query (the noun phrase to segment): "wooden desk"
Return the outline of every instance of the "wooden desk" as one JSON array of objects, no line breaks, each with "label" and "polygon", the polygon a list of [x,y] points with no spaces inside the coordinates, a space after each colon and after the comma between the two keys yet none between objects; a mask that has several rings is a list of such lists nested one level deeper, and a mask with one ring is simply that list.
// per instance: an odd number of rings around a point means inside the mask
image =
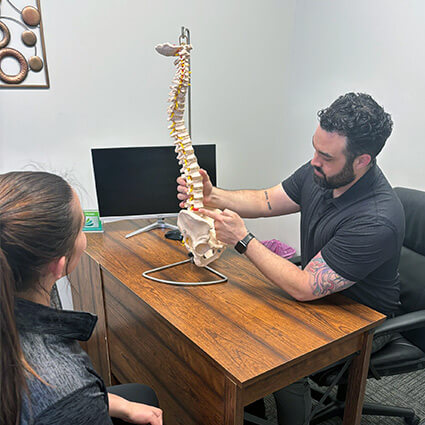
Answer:
[{"label": "wooden desk", "polygon": [[[185,287],[162,284],[143,278],[141,272],[188,258],[186,250],[179,242],[165,240],[163,230],[155,230],[125,240],[124,235],[148,223],[144,221],[122,221],[105,225],[105,234],[88,234],[88,248],[79,266],[71,277],[74,308],[98,313],[99,323],[93,336],[87,345],[87,351],[107,384],[111,383],[111,374],[121,382],[140,382],[152,386],[157,392],[167,425],[243,425],[243,406],[358,351],[351,367],[348,398],[343,424],[359,425],[372,337],[370,331],[385,319],[383,315],[339,295],[334,295],[318,301],[302,303],[295,301],[271,283],[244,257],[229,249],[211,266],[229,277],[228,283],[207,286]],[[210,273],[191,264],[160,272],[160,278],[191,281],[214,277]]]}]

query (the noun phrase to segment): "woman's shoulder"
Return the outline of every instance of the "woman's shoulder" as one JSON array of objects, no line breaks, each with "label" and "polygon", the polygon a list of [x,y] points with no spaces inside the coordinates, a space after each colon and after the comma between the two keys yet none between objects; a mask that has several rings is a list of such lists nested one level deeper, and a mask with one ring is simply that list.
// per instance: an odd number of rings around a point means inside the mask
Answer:
[{"label": "woman's shoulder", "polygon": [[89,358],[76,341],[64,340],[51,335],[32,334],[26,335],[21,335],[21,343],[25,359],[38,376],[27,373],[27,380],[31,403],[36,414],[84,389],[100,394],[105,393],[104,383],[94,370]]}]

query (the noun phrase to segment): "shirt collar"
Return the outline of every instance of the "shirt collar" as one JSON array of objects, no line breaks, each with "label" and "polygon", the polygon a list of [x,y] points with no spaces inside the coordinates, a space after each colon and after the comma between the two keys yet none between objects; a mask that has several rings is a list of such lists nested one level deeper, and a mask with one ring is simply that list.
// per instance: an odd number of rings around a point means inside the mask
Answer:
[{"label": "shirt collar", "polygon": [[357,182],[341,195],[336,198],[332,198],[332,203],[338,208],[343,208],[347,207],[350,203],[356,202],[360,199],[363,198],[371,193],[371,188],[377,176],[380,171],[378,166],[374,164]]},{"label": "shirt collar", "polygon": [[97,316],[90,313],[64,310],[59,310],[20,298],[16,298],[15,303],[15,312],[17,327],[19,331],[35,333],[55,335],[70,339],[76,339],[82,341],[87,341],[90,337],[93,331],[97,321]]}]

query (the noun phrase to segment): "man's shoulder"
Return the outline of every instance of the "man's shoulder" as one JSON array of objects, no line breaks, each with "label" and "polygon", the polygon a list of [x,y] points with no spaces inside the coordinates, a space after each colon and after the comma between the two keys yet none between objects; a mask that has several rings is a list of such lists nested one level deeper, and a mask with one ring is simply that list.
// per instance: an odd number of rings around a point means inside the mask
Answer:
[{"label": "man's shoulder", "polygon": [[376,179],[372,193],[373,197],[374,213],[376,216],[378,221],[389,226],[394,228],[398,231],[404,231],[404,220],[405,222],[404,210],[400,200],[383,173],[381,169],[377,166]]},{"label": "man's shoulder", "polygon": [[301,193],[304,193],[306,188],[308,189],[313,187],[318,188],[318,186],[313,184],[313,171],[310,162],[307,162],[300,167],[287,178],[282,182],[282,186],[285,191],[288,195],[293,200],[298,204],[300,204],[302,199]]},{"label": "man's shoulder", "polygon": [[378,166],[375,166],[368,175],[345,193],[339,198],[335,198],[334,202],[339,211],[338,217],[339,219],[336,228],[336,234],[342,235],[346,238],[361,236],[378,240],[389,240],[396,241],[396,246],[399,246],[404,237],[404,211],[400,201],[393,189]]},{"label": "man's shoulder", "polygon": [[356,230],[356,233],[360,232],[364,232],[369,235],[374,234],[381,234],[389,232],[394,234],[399,239],[404,237],[404,213],[402,208],[397,204],[397,200],[388,202],[378,202],[377,198],[369,202],[365,202],[357,204],[357,212],[350,208],[344,216],[337,227],[337,230],[347,230],[351,229]]},{"label": "man's shoulder", "polygon": [[298,174],[301,176],[305,177],[312,174],[313,170],[310,160],[299,167],[294,173],[294,174]]}]

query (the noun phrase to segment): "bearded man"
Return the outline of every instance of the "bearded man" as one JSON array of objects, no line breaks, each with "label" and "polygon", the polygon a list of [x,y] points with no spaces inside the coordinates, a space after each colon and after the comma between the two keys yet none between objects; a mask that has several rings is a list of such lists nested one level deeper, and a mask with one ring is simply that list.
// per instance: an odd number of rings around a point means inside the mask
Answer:
[{"label": "bearded man", "polygon": [[[400,286],[398,268],[401,247],[404,237],[404,214],[402,205],[375,160],[391,133],[393,124],[390,115],[369,95],[361,93],[347,93],[336,100],[327,108],[318,112],[319,124],[312,138],[315,156],[283,182],[264,190],[251,190],[229,191],[213,187],[206,172],[202,170],[204,186],[204,205],[220,209],[221,213],[203,209],[199,211],[214,219],[217,238],[243,254],[271,281],[297,300],[304,302],[324,297],[337,291],[352,299],[390,316],[398,309]],[[242,218],[268,217],[296,213],[301,212],[301,269],[270,251],[248,231]],[[305,378],[275,393],[279,424],[304,425],[310,416],[311,398],[308,382]],[[178,177],[178,198],[184,202],[187,197],[186,181]],[[384,340],[372,347],[375,351],[385,344]]]}]

